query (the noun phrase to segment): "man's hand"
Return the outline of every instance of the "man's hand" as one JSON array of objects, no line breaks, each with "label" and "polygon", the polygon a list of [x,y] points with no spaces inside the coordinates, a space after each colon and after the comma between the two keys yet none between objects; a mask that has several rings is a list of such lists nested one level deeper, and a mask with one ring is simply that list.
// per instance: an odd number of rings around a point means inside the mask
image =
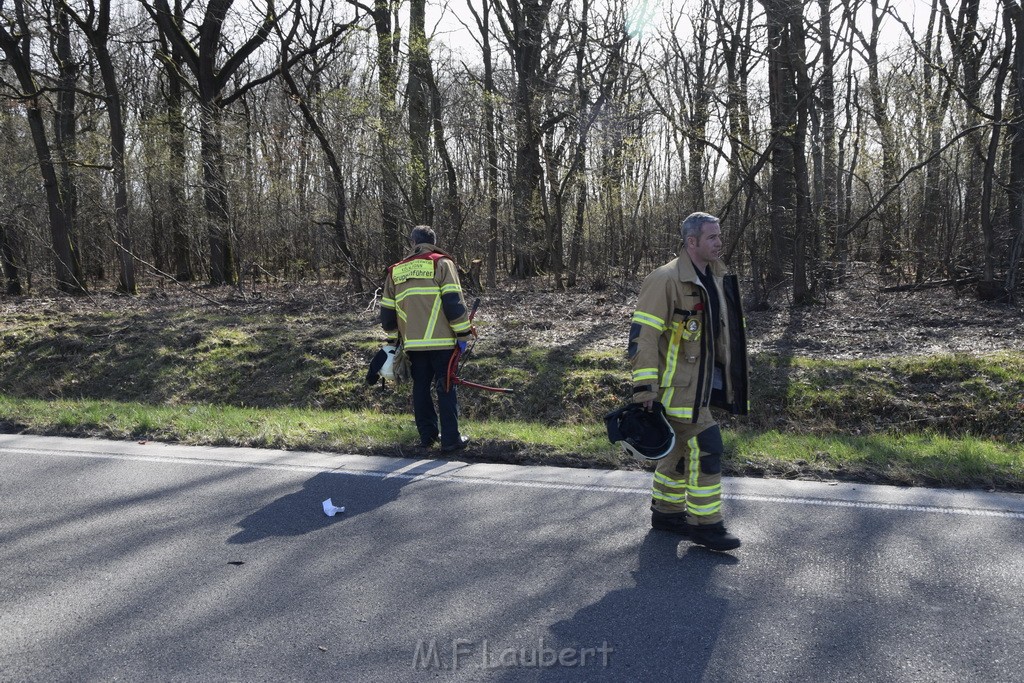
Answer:
[{"label": "man's hand", "polygon": [[639,391],[635,391],[631,398],[632,402],[642,404],[646,410],[652,409],[654,401],[658,399],[658,395],[657,391],[641,390]]}]

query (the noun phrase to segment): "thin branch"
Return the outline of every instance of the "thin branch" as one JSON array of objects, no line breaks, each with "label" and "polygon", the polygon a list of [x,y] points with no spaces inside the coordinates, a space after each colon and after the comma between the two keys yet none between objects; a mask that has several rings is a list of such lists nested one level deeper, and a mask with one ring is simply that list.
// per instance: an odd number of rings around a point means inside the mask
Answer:
[{"label": "thin branch", "polygon": [[966,128],[951,139],[945,144],[922,161],[908,168],[900,178],[877,200],[875,204],[847,229],[841,235],[846,237],[853,233],[859,226],[873,215],[886,201],[893,193],[900,189],[904,181],[914,172],[923,168],[956,142],[962,138],[982,128],[1010,125],[1006,123],[995,123],[987,122]]}]

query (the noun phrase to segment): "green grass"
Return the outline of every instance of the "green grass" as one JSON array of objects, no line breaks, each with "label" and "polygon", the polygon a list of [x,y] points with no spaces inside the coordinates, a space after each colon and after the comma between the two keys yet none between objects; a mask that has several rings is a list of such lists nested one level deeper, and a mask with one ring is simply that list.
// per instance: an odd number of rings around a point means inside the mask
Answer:
[{"label": "green grass", "polygon": [[958,488],[985,488],[1024,491],[1024,445],[1000,443],[971,437],[953,438],[927,433],[902,435],[836,436],[795,435],[771,431],[758,433],[742,432],[726,434],[726,448],[732,453],[733,468],[741,471],[779,476],[814,476],[911,485],[925,485]]},{"label": "green grass", "polygon": [[1024,354],[1015,351],[980,355],[948,354],[879,360],[825,360],[760,355],[753,360],[752,404],[755,411],[749,424],[763,430],[779,428],[822,435],[834,433],[849,434],[881,433],[894,434],[934,432],[953,437],[979,437],[1008,442],[1024,442]]},{"label": "green grass", "polygon": [[[89,399],[51,401],[0,396],[0,413],[7,426],[27,433],[84,435],[120,439],[151,439],[198,445],[230,445],[305,450],[313,449],[343,452],[390,452],[414,445],[418,439],[412,415],[407,413],[392,414],[375,411],[331,411],[291,408],[260,409],[207,404],[158,406]],[[610,467],[617,465],[617,453],[607,441],[603,430],[594,425],[545,426],[536,423],[492,420],[470,426],[475,442],[491,450],[504,448],[525,458],[557,462],[569,457],[587,457],[592,466]]]},{"label": "green grass", "polygon": [[[85,435],[119,439],[170,441],[198,445],[227,445],[304,450],[409,455],[418,439],[410,413],[389,414],[373,411],[328,411],[290,408],[258,409],[205,404],[161,406],[84,399],[49,401],[0,396],[0,414],[9,426],[28,433]],[[726,474],[799,478],[843,479],[894,484],[1024,491],[1024,446],[968,437],[954,438],[933,434],[850,436],[824,436],[726,430]],[[478,447],[459,456],[509,462],[602,467],[650,467],[622,457],[607,441],[601,424],[547,426],[532,422],[490,420],[466,425]]]}]

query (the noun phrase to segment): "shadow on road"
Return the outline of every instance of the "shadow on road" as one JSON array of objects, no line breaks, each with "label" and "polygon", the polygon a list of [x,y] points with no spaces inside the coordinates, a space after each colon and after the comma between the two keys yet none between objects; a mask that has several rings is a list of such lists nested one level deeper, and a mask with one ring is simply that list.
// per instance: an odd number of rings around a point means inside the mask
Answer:
[{"label": "shadow on road", "polygon": [[733,555],[717,553],[680,541],[679,536],[651,530],[638,548],[636,569],[631,572],[635,585],[610,592],[597,602],[581,609],[571,618],[555,623],[550,627],[551,647],[556,650],[570,649],[578,653],[585,648],[612,647],[606,659],[599,652],[583,667],[578,661],[574,668],[555,666],[545,671],[543,679],[564,680],[577,676],[586,680],[644,680],[647,676],[662,677],[666,661],[678,661],[681,680],[701,680],[729,610],[728,600],[715,594],[721,582],[715,572],[740,564]]},{"label": "shadow on road", "polygon": [[[242,519],[237,525],[242,529],[226,540],[230,544],[246,544],[273,537],[299,536],[325,528],[382,506],[397,499],[402,488],[415,478],[443,464],[439,461],[429,461],[398,474],[373,473],[361,474],[338,472],[321,472],[304,482],[301,489],[281,497]],[[322,502],[330,497],[335,505],[346,510],[330,518],[323,511]]]}]

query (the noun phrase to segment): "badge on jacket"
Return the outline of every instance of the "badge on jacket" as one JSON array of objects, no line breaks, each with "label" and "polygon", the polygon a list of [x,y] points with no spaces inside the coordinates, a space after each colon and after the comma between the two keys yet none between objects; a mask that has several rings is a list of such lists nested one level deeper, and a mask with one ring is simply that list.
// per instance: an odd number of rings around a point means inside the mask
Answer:
[{"label": "badge on jacket", "polygon": [[700,321],[693,318],[688,318],[683,324],[683,339],[687,341],[694,341],[700,337],[701,324]]}]

